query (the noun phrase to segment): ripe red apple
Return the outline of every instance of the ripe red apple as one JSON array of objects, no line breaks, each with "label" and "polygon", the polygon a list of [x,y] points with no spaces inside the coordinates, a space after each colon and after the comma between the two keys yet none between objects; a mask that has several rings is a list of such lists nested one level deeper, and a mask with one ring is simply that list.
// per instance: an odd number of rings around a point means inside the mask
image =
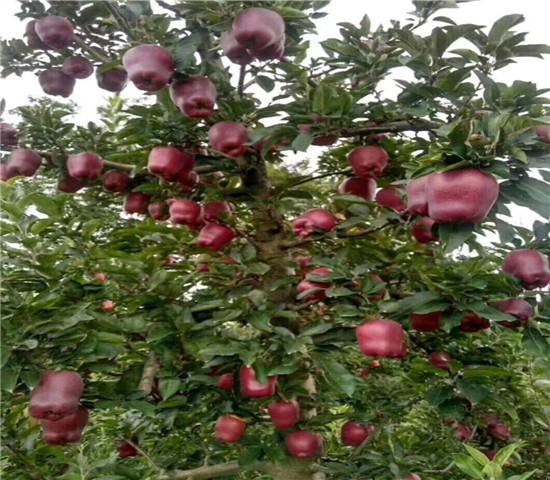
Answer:
[{"label": "ripe red apple", "polygon": [[410,316],[412,329],[423,332],[432,332],[439,329],[441,326],[441,320],[443,312],[433,312],[425,314],[411,313]]},{"label": "ripe red apple", "polygon": [[418,242],[424,244],[429,243],[437,239],[434,231],[434,227],[436,223],[434,220],[428,217],[422,217],[416,224],[411,227],[411,233],[414,239]]},{"label": "ripe red apple", "polygon": [[184,114],[193,118],[205,118],[212,115],[217,96],[217,91],[213,82],[207,78],[202,76],[192,76],[184,81],[172,82],[170,89],[170,95],[172,100]]},{"label": "ripe red apple", "polygon": [[168,201],[170,213],[170,219],[173,223],[191,226],[196,226],[202,224],[201,213],[201,207],[197,202],[185,199],[181,200],[176,200],[172,199]]},{"label": "ripe red apple", "polygon": [[154,219],[158,221],[164,221],[170,218],[169,207],[168,203],[163,201],[152,203],[148,205],[148,212],[150,216]]},{"label": "ripe red apple", "polygon": [[72,371],[47,371],[42,373],[39,385],[31,392],[31,397],[29,407],[29,413],[32,418],[41,419],[47,419],[55,422],[66,416],[73,414],[77,411],[79,402],[83,391],[84,386],[82,377],[76,372]]},{"label": "ripe red apple", "polygon": [[125,53],[122,60],[123,65],[127,72],[129,78],[135,85],[138,89],[146,91],[157,91],[161,89],[169,83],[173,75],[175,67],[175,63],[171,53],[165,48],[157,45],[149,44],[144,44],[132,48]]},{"label": "ripe red apple", "polygon": [[422,480],[422,479],[419,475],[415,474],[409,474],[403,479],[397,478],[395,477],[389,480]]},{"label": "ripe red apple", "polygon": [[232,34],[240,45],[248,49],[255,50],[261,50],[280,41],[285,33],[285,24],[283,19],[277,12],[263,8],[249,8],[239,13],[233,24]]},{"label": "ripe red apple", "polygon": [[68,193],[75,193],[85,187],[87,184],[86,180],[82,180],[78,179],[72,177],[66,173],[62,173],[59,178],[57,186],[57,189],[63,192]]},{"label": "ripe red apple", "polygon": [[271,403],[268,407],[268,409],[271,421],[279,430],[286,430],[294,427],[299,420],[300,414],[299,404],[293,400],[291,401],[283,401]]},{"label": "ripe red apple", "polygon": [[235,416],[225,416],[219,418],[215,427],[215,435],[218,440],[227,443],[237,443],[245,433],[247,426],[247,422]]},{"label": "ripe red apple", "polygon": [[498,441],[508,441],[511,436],[510,429],[504,425],[499,423],[499,424],[488,426],[487,431],[489,435]]},{"label": "ripe red apple", "polygon": [[469,440],[472,436],[472,430],[471,426],[461,423],[457,422],[453,422],[451,425],[453,429],[457,430],[456,431],[455,435],[460,441],[464,441]]},{"label": "ripe red apple", "polygon": [[378,369],[382,367],[382,365],[380,361],[378,360],[372,360],[370,363],[371,368]]},{"label": "ripe red apple", "polygon": [[219,376],[217,386],[222,389],[230,391],[234,390],[235,379],[233,373],[226,373]]},{"label": "ripe red apple", "polygon": [[87,78],[92,75],[93,71],[93,64],[89,60],[84,57],[80,56],[72,56],[67,58],[64,62],[62,66],[62,71],[67,75],[73,78],[78,79],[83,79]]},{"label": "ripe red apple", "polygon": [[277,60],[283,57],[285,48],[285,37],[283,36],[278,42],[274,43],[263,49],[252,49],[248,52],[256,59],[262,61],[273,60]]},{"label": "ripe red apple", "polygon": [[17,138],[19,133],[15,127],[9,124],[1,122],[0,125],[0,144],[6,146],[17,146],[18,142]]},{"label": "ripe red apple", "polygon": [[499,194],[499,186],[497,181],[492,175],[473,168],[449,171],[430,175],[426,187],[426,194],[428,205],[428,216],[438,223],[465,223],[480,222],[484,220],[495,203]]},{"label": "ripe red apple", "polygon": [[126,191],[129,187],[131,180],[130,176],[127,172],[121,171],[109,171],[104,175],[103,180],[103,186],[106,191],[113,193],[121,193]]},{"label": "ripe red apple", "polygon": [[338,193],[343,195],[344,194],[348,194],[357,196],[364,199],[368,201],[374,201],[375,193],[377,185],[375,180],[371,178],[352,177],[345,180],[338,188]]},{"label": "ripe red apple", "polygon": [[403,358],[407,354],[403,327],[395,321],[383,319],[372,319],[356,328],[356,335],[360,349],[363,354],[369,356],[375,356],[392,358],[397,357]]},{"label": "ripe red apple", "polygon": [[368,369],[364,368],[362,369],[361,369],[359,374],[361,378],[365,379],[366,378],[370,375],[370,371]]},{"label": "ripe red apple", "polygon": [[255,398],[266,397],[274,395],[276,391],[277,376],[268,377],[267,383],[261,383],[257,380],[253,367],[241,367],[239,374],[241,394],[245,397],[250,398]]},{"label": "ripe red apple", "polygon": [[550,143],[550,126],[537,126],[533,128],[533,129],[536,134],[542,141],[546,143]]},{"label": "ripe red apple", "polygon": [[428,208],[426,188],[429,178],[429,176],[425,176],[411,181],[406,187],[407,203],[408,211],[413,215],[428,216]]},{"label": "ripe red apple", "polygon": [[304,276],[305,276],[307,268],[312,260],[313,256],[301,256],[296,258],[296,260],[299,266],[299,271],[303,277]]},{"label": "ripe red apple", "polygon": [[323,443],[321,437],[317,434],[308,430],[301,431],[296,431],[288,435],[285,439],[285,445],[288,452],[293,457],[302,459],[315,457],[319,454]]},{"label": "ripe red apple", "polygon": [[82,432],[88,422],[89,417],[88,410],[82,406],[77,406],[75,412],[56,421],[49,419],[42,419],[41,422],[44,432],[44,439],[47,444],[52,445],[64,445],[77,442],[81,439]]},{"label": "ripe red apple", "polygon": [[317,208],[319,209],[312,209],[307,211],[294,220],[293,225],[293,230],[295,234],[305,238],[313,234],[316,229],[327,232],[334,229],[338,222],[337,218],[329,211],[325,209]]},{"label": "ripe red apple", "polygon": [[27,44],[30,48],[35,49],[42,49],[46,50],[50,48],[41,40],[36,32],[35,28],[36,24],[36,20],[32,20],[27,23],[25,30],[25,35],[27,38]]},{"label": "ripe red apple", "polygon": [[[120,457],[123,458],[134,457],[139,455],[139,451],[132,445],[126,441],[124,441],[119,445],[118,452]],[[137,440],[133,438],[132,442],[137,445]]]},{"label": "ripe red apple", "polygon": [[42,158],[35,150],[18,149],[12,151],[10,158],[7,165],[7,173],[10,177],[21,176],[30,177],[34,175],[42,163]]},{"label": "ripe red apple", "polygon": [[89,180],[91,181],[96,180],[100,177],[103,167],[103,160],[99,155],[88,153],[81,153],[83,154],[71,155],[67,161],[67,168],[70,176],[80,180]]},{"label": "ripe red apple", "polygon": [[[302,293],[310,290],[314,290],[321,289],[321,290],[311,294],[304,297],[303,300],[308,301],[314,301],[312,300],[323,301],[326,297],[325,290],[332,286],[328,283],[315,282],[307,279],[307,275],[306,278],[299,282],[296,288],[298,295]],[[314,275],[323,276],[331,274],[333,270],[326,268],[322,267],[318,267],[313,269],[310,273]]]},{"label": "ripe red apple", "polygon": [[544,287],[550,283],[550,271],[548,259],[545,255],[538,251],[527,249],[520,249],[510,253],[505,257],[502,268],[503,272],[510,274],[518,278],[523,286],[528,290]]},{"label": "ripe red apple", "polygon": [[494,306],[498,308],[503,312],[516,316],[520,320],[515,322],[504,321],[500,321],[498,325],[508,328],[518,328],[523,325],[527,324],[529,320],[535,316],[535,312],[532,306],[527,301],[520,299],[511,298],[501,301],[495,302]]},{"label": "ripe red apple", "polygon": [[61,96],[65,98],[69,97],[73,92],[76,81],[75,79],[67,75],[59,68],[52,68],[42,71],[39,75],[39,83],[45,93],[54,96]]},{"label": "ripe red apple", "polygon": [[204,247],[216,250],[220,250],[233,240],[237,233],[230,227],[212,222],[213,223],[207,223],[201,230],[196,240],[196,245],[199,247]]},{"label": "ripe red apple", "polygon": [[206,263],[199,263],[196,268],[196,271],[200,273],[206,273],[210,272],[210,266]]},{"label": "ripe red apple", "polygon": [[71,22],[66,18],[58,16],[47,16],[37,20],[34,25],[35,31],[41,41],[49,47],[55,50],[62,50],[68,47],[74,40],[74,28]]},{"label": "ripe red apple", "polygon": [[491,413],[488,414],[484,416],[484,418],[485,421],[488,426],[494,426],[498,424],[500,424],[500,418],[497,414]]},{"label": "ripe red apple", "polygon": [[432,367],[445,370],[449,369],[449,363],[454,358],[450,354],[443,352],[432,352],[428,357],[428,362]]},{"label": "ripe red apple", "polygon": [[111,300],[105,300],[102,304],[102,306],[101,307],[104,312],[109,312],[113,311],[116,305],[116,303]]},{"label": "ripe red apple", "polygon": [[348,160],[356,176],[366,178],[372,178],[379,177],[383,172],[388,164],[389,158],[387,152],[379,146],[360,146],[352,150],[348,155]]},{"label": "ripe red apple", "polygon": [[241,157],[246,151],[246,144],[249,139],[249,132],[244,126],[238,123],[225,121],[214,124],[210,129],[208,135],[210,145],[213,149],[232,157]]},{"label": "ripe red apple", "polygon": [[195,166],[195,159],[194,155],[182,151],[174,147],[169,147],[162,146],[158,147],[154,147],[151,151],[148,158],[148,169],[152,174],[160,177],[168,181],[181,181],[182,177],[188,177],[190,172]]},{"label": "ripe red apple", "polygon": [[220,40],[223,53],[226,55],[231,62],[241,65],[246,65],[252,62],[253,58],[248,52],[245,47],[240,44],[235,38],[234,34],[232,30],[223,33]]},{"label": "ripe red apple", "polygon": [[122,68],[118,67],[105,71],[101,71],[101,69],[98,69],[96,75],[97,82],[99,87],[110,92],[116,93],[122,91],[126,86],[128,82],[128,76],[126,70]]},{"label": "ripe red apple", "polygon": [[343,426],[341,433],[341,438],[344,445],[357,447],[364,443],[374,431],[374,426],[370,424],[362,424],[351,421],[347,421]]},{"label": "ripe red apple", "polygon": [[197,173],[192,169],[187,175],[180,176],[179,180],[181,191],[184,193],[191,193],[195,189],[197,184],[199,183],[200,179]]},{"label": "ripe red apple", "polygon": [[227,217],[231,216],[232,212],[231,208],[228,202],[222,201],[223,202],[217,201],[219,202],[207,202],[202,205],[201,210],[201,215],[204,221],[208,222],[213,221],[218,221],[222,218],[220,216],[227,218]]},{"label": "ripe red apple", "polygon": [[376,195],[375,200],[381,205],[394,210],[399,213],[403,213],[407,208],[400,189],[393,187],[388,188],[384,188],[379,190]]},{"label": "ripe red apple", "polygon": [[475,333],[485,329],[490,329],[490,324],[489,320],[480,317],[474,313],[469,313],[461,319],[460,331],[468,333]]},{"label": "ripe red apple", "polygon": [[485,456],[490,460],[493,460],[496,455],[498,452],[498,450],[488,450],[484,451]]},{"label": "ripe red apple", "polygon": [[104,273],[96,273],[94,276],[94,278],[97,282],[102,283],[106,281],[107,277]]},{"label": "ripe red apple", "polygon": [[151,196],[149,195],[137,192],[133,192],[126,195],[125,205],[125,209],[126,213],[131,214],[143,214],[147,212],[147,208],[151,200]]}]

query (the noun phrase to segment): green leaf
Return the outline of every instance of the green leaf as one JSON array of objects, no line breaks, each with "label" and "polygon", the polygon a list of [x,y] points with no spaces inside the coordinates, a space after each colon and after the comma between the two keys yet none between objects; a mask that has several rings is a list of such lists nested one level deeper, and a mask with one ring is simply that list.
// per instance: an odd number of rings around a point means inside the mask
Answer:
[{"label": "green leaf", "polygon": [[505,446],[499,450],[492,461],[501,467],[505,466],[504,465],[519,447],[520,449],[521,443],[515,443]]},{"label": "green leaf", "polygon": [[271,78],[266,76],[260,75],[259,75],[255,77],[255,79],[258,84],[263,90],[267,92],[271,92],[275,87],[275,81]]},{"label": "green leaf", "polygon": [[518,475],[514,475],[508,478],[507,480],[526,480],[534,475],[538,470],[536,470],[536,469],[532,471],[527,473]]},{"label": "green leaf", "polygon": [[478,382],[471,379],[464,379],[457,382],[457,387],[464,395],[467,399],[473,403],[478,403],[489,396],[491,393],[491,391],[483,385]]},{"label": "green leaf", "polygon": [[335,96],[335,91],[329,86],[325,84],[321,83],[316,89],[313,97],[312,108],[313,112],[323,116],[330,113],[330,106],[332,101]]},{"label": "green leaf", "polygon": [[499,367],[487,366],[482,366],[478,367],[474,366],[470,366],[463,371],[463,377],[467,379],[489,377],[502,378],[507,377],[513,375],[510,371]]},{"label": "green leaf", "polygon": [[525,330],[522,340],[522,344],[526,351],[531,354],[542,358],[547,358],[550,354],[550,346],[547,337],[543,336],[541,332],[534,328],[530,327]]},{"label": "green leaf", "polygon": [[328,358],[315,355],[313,358],[315,365],[322,370],[323,370],[324,376],[330,386],[336,390],[345,394],[351,397],[353,394],[357,386],[357,378],[348,371],[346,367],[336,361]]},{"label": "green leaf", "polygon": [[494,23],[488,35],[488,42],[491,44],[497,45],[501,43],[509,34],[511,28],[525,21],[524,15],[512,14],[502,17]]},{"label": "green leaf", "polygon": [[426,394],[426,400],[430,405],[434,406],[438,406],[447,400],[451,399],[453,396],[453,388],[449,386],[445,386],[443,387],[434,387],[430,388]]},{"label": "green leaf", "polygon": [[482,469],[475,459],[469,456],[462,454],[453,454],[453,459],[456,466],[466,474],[479,480],[483,480],[484,476],[482,472]]},{"label": "green leaf", "polygon": [[293,141],[291,145],[291,148],[296,151],[300,151],[305,152],[311,144],[313,139],[313,135],[309,132],[303,132],[298,135]]},{"label": "green leaf", "polygon": [[466,444],[464,444],[464,446],[472,458],[474,458],[482,467],[490,463],[490,461],[486,455],[482,452],[478,450],[473,447]]},{"label": "green leaf", "polygon": [[257,460],[259,460],[263,452],[262,446],[248,446],[247,448],[243,449],[242,453],[238,456],[238,464],[245,469],[253,466]]},{"label": "green leaf", "polygon": [[0,389],[8,392],[12,393],[17,385],[17,383],[19,378],[20,366],[13,366],[9,367],[5,367],[0,370]]},{"label": "green leaf", "polygon": [[446,254],[451,252],[465,243],[472,235],[476,224],[470,223],[442,223],[444,224],[437,224],[438,238],[445,243],[444,253]]},{"label": "green leaf", "polygon": [[179,391],[181,386],[181,381],[177,378],[164,378],[159,380],[159,389],[162,396],[164,400],[166,400],[171,397]]}]

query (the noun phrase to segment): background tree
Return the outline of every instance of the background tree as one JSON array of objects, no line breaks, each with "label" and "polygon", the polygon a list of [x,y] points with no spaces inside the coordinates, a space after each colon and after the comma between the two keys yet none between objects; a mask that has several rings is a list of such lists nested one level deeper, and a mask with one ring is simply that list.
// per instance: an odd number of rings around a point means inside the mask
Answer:
[{"label": "background tree", "polygon": [[[409,22],[373,30],[366,14],[357,25],[341,24],[340,37],[323,40],[324,57],[308,59],[306,35],[328,2],[293,1],[157,3],[143,2],[21,2],[20,18],[31,20],[25,38],[2,42],[4,76],[34,70],[44,91],[66,98],[92,65],[102,89],[120,91],[129,79],[143,90],[143,100],[125,102],[115,93],[86,127],[73,124],[74,105],[41,97],[16,110],[22,122],[14,129],[2,124],[2,175],[3,239],[2,306],[3,474],[6,479],[141,479],[260,478],[314,480],[325,478],[380,479],[547,478],[550,442],[548,253],[550,198],[548,98],[532,82],[496,83],[490,76],[519,57],[550,54],[548,46],[524,44],[520,15],[506,15],[489,28],[458,24],[441,14],[442,2],[416,2]],[[414,80],[394,80],[403,88],[396,99],[386,98],[380,82],[403,65],[414,73]],[[530,231],[509,221],[516,205],[542,216]],[[69,381],[45,371],[78,371],[84,383]],[[320,155],[300,164],[288,161],[296,151]]]}]

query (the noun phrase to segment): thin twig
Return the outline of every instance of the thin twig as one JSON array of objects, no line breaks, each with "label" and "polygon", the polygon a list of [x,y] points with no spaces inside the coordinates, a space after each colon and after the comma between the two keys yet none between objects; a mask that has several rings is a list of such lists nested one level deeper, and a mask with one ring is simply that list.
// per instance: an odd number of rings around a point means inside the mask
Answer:
[{"label": "thin twig", "polygon": [[315,180],[324,178],[335,175],[344,175],[351,172],[351,170],[340,170],[338,171],[332,172],[328,172],[314,176],[309,176],[300,180],[297,181],[287,186],[285,189],[292,188],[299,185],[306,183],[308,183]]},{"label": "thin twig", "polygon": [[78,37],[74,37],[76,42],[82,49],[86,51],[95,58],[103,63],[108,63],[112,60],[111,59],[105,56],[91,47],[85,43],[85,41]]},{"label": "thin twig", "polygon": [[144,451],[144,450],[140,448],[140,446],[135,443],[130,439],[123,436],[123,440],[137,450],[156,470],[160,471],[164,470]]}]

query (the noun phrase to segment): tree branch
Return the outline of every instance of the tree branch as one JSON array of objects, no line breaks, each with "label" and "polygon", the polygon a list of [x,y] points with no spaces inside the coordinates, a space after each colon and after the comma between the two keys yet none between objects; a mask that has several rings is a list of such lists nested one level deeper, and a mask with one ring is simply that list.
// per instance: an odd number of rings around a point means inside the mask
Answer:
[{"label": "tree branch", "polygon": [[80,47],[91,55],[96,59],[102,62],[103,63],[107,63],[111,62],[111,59],[105,56],[88,45],[81,38],[77,37],[75,37],[75,41]]},{"label": "tree branch", "polygon": [[131,439],[123,437],[123,440],[130,445],[136,449],[143,457],[147,459],[150,464],[157,470],[160,472],[162,469],[145,451],[140,448],[140,446],[133,442]]},{"label": "tree branch", "polygon": [[238,87],[238,95],[241,100],[243,99],[244,95],[244,83],[246,75],[246,65],[241,65],[239,74]]},{"label": "tree branch", "polygon": [[144,368],[141,380],[138,389],[139,390],[143,391],[148,395],[150,394],[153,388],[156,374],[160,367],[158,359],[155,353],[150,353],[146,362]]},{"label": "tree branch", "polygon": [[341,137],[352,137],[360,135],[366,135],[374,133],[394,133],[406,131],[426,131],[438,129],[447,124],[440,122],[436,122],[420,119],[413,120],[406,120],[382,123],[380,124],[353,130],[343,130],[337,134]]},{"label": "tree branch", "polygon": [[[228,463],[210,466],[205,466],[189,470],[176,470],[165,474],[158,477],[158,480],[195,480],[208,479],[221,476],[237,474],[242,471],[242,467],[236,461]],[[254,466],[255,470],[267,472],[270,464],[263,463],[259,463]]]},{"label": "tree branch", "polygon": [[112,167],[121,170],[134,171],[136,167],[135,165],[116,162],[105,160],[103,162],[105,166]]}]

